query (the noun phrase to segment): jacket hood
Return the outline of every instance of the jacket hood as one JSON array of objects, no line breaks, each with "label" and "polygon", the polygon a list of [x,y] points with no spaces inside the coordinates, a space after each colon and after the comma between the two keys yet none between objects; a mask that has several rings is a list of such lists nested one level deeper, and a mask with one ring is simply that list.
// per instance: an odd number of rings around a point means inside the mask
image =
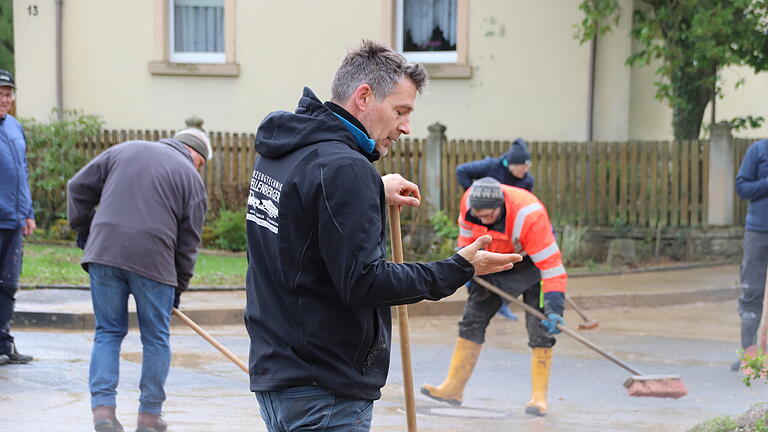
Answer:
[{"label": "jacket hood", "polygon": [[261,123],[256,134],[255,147],[259,154],[269,158],[279,158],[300,148],[321,142],[334,141],[342,141],[354,149],[358,151],[355,139],[339,118],[317,98],[310,88],[305,87],[295,112],[279,111],[270,113]]}]

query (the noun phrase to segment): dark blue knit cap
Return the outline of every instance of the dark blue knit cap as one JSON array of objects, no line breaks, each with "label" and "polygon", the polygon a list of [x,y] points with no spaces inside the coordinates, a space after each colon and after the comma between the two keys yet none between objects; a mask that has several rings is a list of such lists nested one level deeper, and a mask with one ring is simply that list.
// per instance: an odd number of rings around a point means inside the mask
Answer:
[{"label": "dark blue knit cap", "polygon": [[509,150],[504,154],[504,158],[508,164],[523,164],[530,160],[531,158],[526,141],[518,137],[512,144]]}]

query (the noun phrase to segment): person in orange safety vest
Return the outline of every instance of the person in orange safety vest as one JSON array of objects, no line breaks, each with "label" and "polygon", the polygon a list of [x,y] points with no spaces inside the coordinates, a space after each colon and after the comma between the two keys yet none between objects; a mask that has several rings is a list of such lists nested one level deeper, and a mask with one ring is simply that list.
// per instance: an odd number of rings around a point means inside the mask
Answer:
[{"label": "person in orange safety vest", "polygon": [[[510,270],[485,276],[486,280],[515,297],[522,295],[525,303],[543,312],[548,318],[541,321],[526,313],[526,327],[532,352],[531,370],[532,396],[525,409],[526,414],[546,416],[548,382],[555,334],[560,332],[556,324],[564,324],[563,314],[567,277],[546,209],[536,196],[524,189],[500,184],[496,179],[485,177],[474,182],[462,197],[459,218],[458,248],[466,246],[482,235],[489,234],[493,240],[486,250],[503,253],[519,253],[525,258]],[[457,406],[461,405],[464,388],[476,364],[485,336],[486,328],[502,302],[501,298],[471,281],[468,287],[469,295],[459,327],[459,335],[446,378],[440,386],[423,385],[421,393],[434,399]]]}]

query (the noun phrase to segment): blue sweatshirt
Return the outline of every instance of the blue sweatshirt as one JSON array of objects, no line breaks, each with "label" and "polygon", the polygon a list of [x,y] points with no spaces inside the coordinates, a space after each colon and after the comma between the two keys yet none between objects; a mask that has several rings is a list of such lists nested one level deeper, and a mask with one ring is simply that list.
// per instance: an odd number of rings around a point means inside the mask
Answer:
[{"label": "blue sweatshirt", "polygon": [[0,119],[0,229],[17,229],[23,226],[26,218],[34,218],[31,195],[28,180],[28,170],[26,162],[26,147],[23,129],[19,122],[10,115],[6,115]]},{"label": "blue sweatshirt", "polygon": [[744,199],[750,201],[746,218],[745,229],[753,231],[768,232],[768,140],[761,140],[752,144],[747,151],[743,159],[737,175],[735,187],[739,195]]}]

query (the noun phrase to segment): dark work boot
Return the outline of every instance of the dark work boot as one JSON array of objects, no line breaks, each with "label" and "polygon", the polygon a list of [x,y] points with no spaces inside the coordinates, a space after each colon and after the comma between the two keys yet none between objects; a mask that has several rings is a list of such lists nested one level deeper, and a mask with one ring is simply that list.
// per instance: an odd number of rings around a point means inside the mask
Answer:
[{"label": "dark work boot", "polygon": [[22,354],[17,351],[15,345],[11,345],[11,352],[4,355],[8,358],[8,364],[25,364],[31,362],[34,358],[31,356]]},{"label": "dark work boot", "polygon": [[138,416],[136,432],[165,432],[167,428],[167,424],[160,414],[152,414],[143,412],[139,412]]},{"label": "dark work boot", "polygon": [[730,366],[730,370],[733,371],[739,371],[741,367],[741,360],[739,359],[735,360]]},{"label": "dark work boot", "polygon": [[124,428],[116,418],[115,407],[107,406],[97,406],[92,410],[93,414],[94,430],[97,432],[124,432]]}]

